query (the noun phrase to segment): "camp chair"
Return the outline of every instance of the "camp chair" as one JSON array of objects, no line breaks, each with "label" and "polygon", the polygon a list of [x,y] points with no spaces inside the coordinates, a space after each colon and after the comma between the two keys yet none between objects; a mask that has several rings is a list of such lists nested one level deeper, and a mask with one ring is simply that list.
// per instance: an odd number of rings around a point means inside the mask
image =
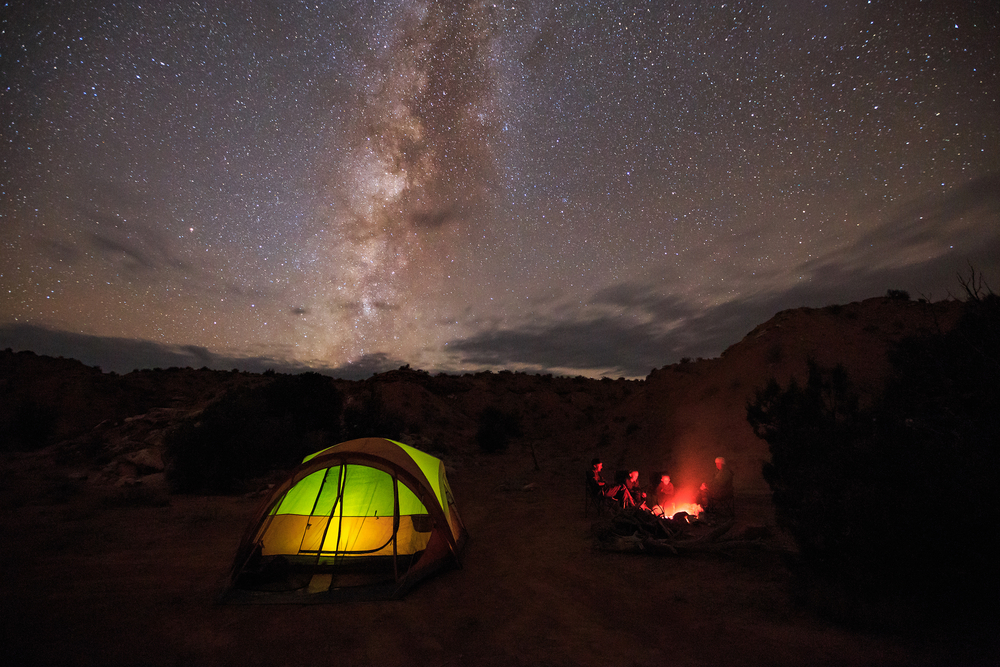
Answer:
[{"label": "camp chair", "polygon": [[607,490],[606,496],[612,505],[617,509],[625,509],[637,506],[630,491],[626,486],[626,481],[629,476],[630,470],[616,470],[614,478],[614,485]]},{"label": "camp chair", "polygon": [[590,471],[588,471],[584,479],[584,490],[585,500],[584,505],[585,513],[585,517],[588,516],[590,507],[593,505],[596,509],[598,515],[603,514],[604,510],[610,507],[614,500],[604,495],[602,487],[596,487],[591,484]]}]

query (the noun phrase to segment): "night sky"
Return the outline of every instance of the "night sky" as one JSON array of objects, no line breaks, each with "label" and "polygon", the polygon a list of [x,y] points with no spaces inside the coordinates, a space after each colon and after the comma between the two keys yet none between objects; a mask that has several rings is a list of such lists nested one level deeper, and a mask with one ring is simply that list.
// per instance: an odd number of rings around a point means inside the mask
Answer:
[{"label": "night sky", "polygon": [[329,371],[351,378],[407,364],[436,373],[486,368],[635,378],[685,357],[714,357],[783,308],[849,303],[897,289],[937,301],[962,292],[956,276],[974,266],[1000,292],[1000,4],[993,0],[868,2],[456,1],[23,2],[0,7],[0,347],[70,357],[117,372],[156,366]]}]

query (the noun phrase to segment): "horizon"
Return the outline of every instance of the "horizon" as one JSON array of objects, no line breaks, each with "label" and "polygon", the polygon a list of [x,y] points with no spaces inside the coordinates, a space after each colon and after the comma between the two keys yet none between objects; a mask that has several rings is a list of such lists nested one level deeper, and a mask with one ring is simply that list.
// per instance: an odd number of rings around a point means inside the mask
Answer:
[{"label": "horizon", "polygon": [[[424,369],[403,361],[395,362],[380,356],[359,363],[337,368],[315,367],[292,365],[274,359],[225,357],[191,346],[164,346],[148,341],[108,338],[41,329],[30,325],[0,325],[0,350],[9,350],[14,353],[27,352],[42,356],[75,360],[106,373],[127,374],[131,372],[177,368],[231,372],[296,374],[315,372],[341,380],[360,381],[391,371],[406,370],[437,375],[456,376],[481,373],[519,373],[570,378],[583,376],[593,380],[609,379],[613,380],[644,381],[655,371],[675,365],[720,358],[725,350],[710,357],[682,357],[653,367],[644,375],[627,376],[589,375],[573,372],[560,372],[549,369],[515,369],[499,368],[455,369]],[[893,296],[889,294],[898,290],[887,290],[887,294],[863,299],[859,303],[879,299],[932,303],[963,300],[953,295],[935,302],[908,294]],[[828,304],[821,307],[802,306],[781,310],[747,330],[733,345],[743,340],[755,329],[788,310],[821,309],[851,304]],[[39,349],[31,349],[26,341],[42,345]],[[41,351],[45,349],[59,350],[58,354]]]}]

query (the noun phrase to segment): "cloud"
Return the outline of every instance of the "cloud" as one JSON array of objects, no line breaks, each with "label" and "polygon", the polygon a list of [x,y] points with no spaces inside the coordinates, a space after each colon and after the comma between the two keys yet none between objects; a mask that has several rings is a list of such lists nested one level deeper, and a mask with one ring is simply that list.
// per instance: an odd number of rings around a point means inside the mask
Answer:
[{"label": "cloud", "polygon": [[445,349],[461,364],[530,368],[537,370],[640,377],[657,368],[685,357],[714,357],[781,310],[839,304],[885,295],[887,289],[901,289],[936,301],[960,292],[957,275],[967,273],[970,264],[992,284],[1000,282],[1000,175],[992,175],[969,182],[944,196],[922,198],[907,204],[885,224],[850,245],[781,273],[773,273],[765,278],[744,278],[737,296],[705,306],[663,289],[663,279],[615,284],[598,291],[583,310],[555,307],[547,312],[536,312],[521,325],[483,330],[464,339],[450,341]]},{"label": "cloud", "polygon": [[[904,239],[919,242],[926,238],[939,238],[962,230],[965,226],[964,219],[975,214],[983,214],[994,219],[1000,214],[1000,172],[974,179],[942,196],[922,198],[908,203],[886,228],[894,235],[904,231]],[[994,234],[998,233],[995,224],[991,229]]]},{"label": "cloud", "polygon": [[[178,243],[165,231],[178,225],[161,207],[148,205],[140,194],[129,187],[109,180],[86,180],[67,183],[66,190],[72,193],[65,202],[54,203],[55,218],[33,236],[35,248],[46,258],[78,267],[86,265],[90,271],[96,265],[117,274],[123,272],[133,279],[162,281],[171,277],[197,278],[200,271],[189,261],[184,259]],[[72,245],[64,241],[67,234],[76,240]]]},{"label": "cloud", "polygon": [[565,373],[575,369],[582,373],[602,373],[608,375],[644,376],[653,368],[661,365],[674,343],[671,337],[650,324],[638,324],[615,318],[596,318],[582,321],[551,321],[528,325],[518,329],[505,329],[482,332],[471,337],[450,342],[445,349],[458,357],[459,365],[488,366],[505,368],[526,367],[541,372],[554,372]]},{"label": "cloud", "polygon": [[997,255],[984,252],[996,247],[1000,240],[1000,174],[991,174],[973,180],[942,195],[929,195],[906,202],[885,222],[838,251],[822,256],[802,266],[802,271],[822,274],[829,271],[829,267],[848,267],[853,270],[872,271],[878,266],[886,270],[931,264],[939,258],[951,255],[947,261],[952,262],[955,253],[963,253],[979,265],[995,264]]},{"label": "cloud", "polygon": [[91,233],[89,236],[92,247],[103,252],[108,256],[114,258],[120,256],[125,259],[125,265],[133,269],[151,271],[158,268],[158,264],[141,251],[131,246],[114,240],[104,235]]},{"label": "cloud", "polygon": [[96,366],[107,372],[127,373],[136,369],[167,368],[174,367],[209,368],[217,370],[237,369],[248,372],[261,373],[267,370],[292,374],[313,371],[344,379],[359,380],[406,364],[383,354],[368,354],[355,362],[338,367],[320,367],[268,356],[248,356],[220,355],[200,346],[190,345],[164,345],[153,341],[88,335],[50,329],[33,325],[12,323],[0,325],[0,349],[26,350],[42,355],[76,359],[89,366]]},{"label": "cloud", "polygon": [[658,318],[681,318],[694,316],[700,309],[676,295],[663,293],[652,285],[637,283],[620,283],[601,289],[589,303],[596,305],[602,305],[637,310],[646,315]]},{"label": "cloud", "polygon": [[84,253],[81,252],[78,247],[70,243],[50,238],[41,238],[36,241],[36,246],[40,249],[44,256],[58,262],[64,262],[68,264],[73,264],[84,258]]},{"label": "cloud", "polygon": [[450,206],[443,209],[428,212],[422,211],[416,211],[411,214],[411,222],[414,227],[425,229],[436,229],[447,226],[455,216],[453,209]]},{"label": "cloud", "polygon": [[456,364],[531,369],[541,372],[596,374],[609,376],[644,377],[652,370],[688,357],[714,357],[780,310],[801,305],[797,300],[808,297],[800,290],[730,301],[714,306],[704,307],[663,292],[659,284],[628,283],[612,286],[598,293],[588,305],[608,307],[598,316],[579,316],[591,309],[562,314],[558,317],[537,315],[521,326],[487,330],[463,339],[450,341],[445,348],[456,360]]},{"label": "cloud", "polygon": [[[675,299],[665,297],[661,303],[654,300],[652,287],[632,285],[634,301],[648,300],[653,310],[636,313],[556,320],[552,318],[538,317],[520,327],[483,331],[467,338],[450,341],[445,349],[455,358],[457,365],[532,369],[537,372],[576,373],[592,375],[644,377],[652,370],[688,357],[714,357],[779,310],[796,305],[792,293],[749,300],[728,302],[715,307],[697,309],[694,304],[674,303]],[[675,308],[670,313],[643,322],[641,317],[667,305]],[[614,291],[622,293],[626,286],[616,286]]]},{"label": "cloud", "polygon": [[[672,291],[663,276],[609,285],[597,291],[583,308],[568,301],[548,301],[523,322],[504,327],[495,319],[471,335],[444,345],[448,368],[508,368],[537,372],[638,377],[685,357],[715,357],[783,309],[841,304],[886,294],[887,289],[899,289],[935,300],[962,293],[956,275],[967,274],[970,263],[995,288],[1000,281],[1000,174],[971,181],[942,196],[927,196],[907,203],[881,225],[854,242],[785,271],[741,277],[736,291],[707,304]],[[83,335],[24,324],[0,324],[0,346],[71,358],[118,372],[157,367],[201,367],[296,373],[311,370],[347,379],[360,379],[409,363],[382,353],[368,353],[355,362],[335,367],[291,361],[280,355],[240,356],[218,354],[200,346],[164,345],[150,341]],[[377,310],[392,310],[390,302],[375,299],[369,303]],[[292,315],[309,314],[305,306],[288,308]],[[71,252],[57,247],[53,252]]]}]

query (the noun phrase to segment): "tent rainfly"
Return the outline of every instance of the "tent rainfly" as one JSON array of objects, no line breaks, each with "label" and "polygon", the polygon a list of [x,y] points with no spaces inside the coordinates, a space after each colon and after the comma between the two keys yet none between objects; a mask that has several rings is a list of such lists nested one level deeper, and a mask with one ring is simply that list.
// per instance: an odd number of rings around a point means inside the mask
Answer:
[{"label": "tent rainfly", "polygon": [[324,602],[357,599],[389,599],[402,597],[414,584],[446,566],[459,564],[458,556],[467,538],[441,460],[405,444],[382,438],[364,438],[345,442],[306,457],[281,484],[276,485],[255,513],[239,546],[223,602],[237,603]]}]

